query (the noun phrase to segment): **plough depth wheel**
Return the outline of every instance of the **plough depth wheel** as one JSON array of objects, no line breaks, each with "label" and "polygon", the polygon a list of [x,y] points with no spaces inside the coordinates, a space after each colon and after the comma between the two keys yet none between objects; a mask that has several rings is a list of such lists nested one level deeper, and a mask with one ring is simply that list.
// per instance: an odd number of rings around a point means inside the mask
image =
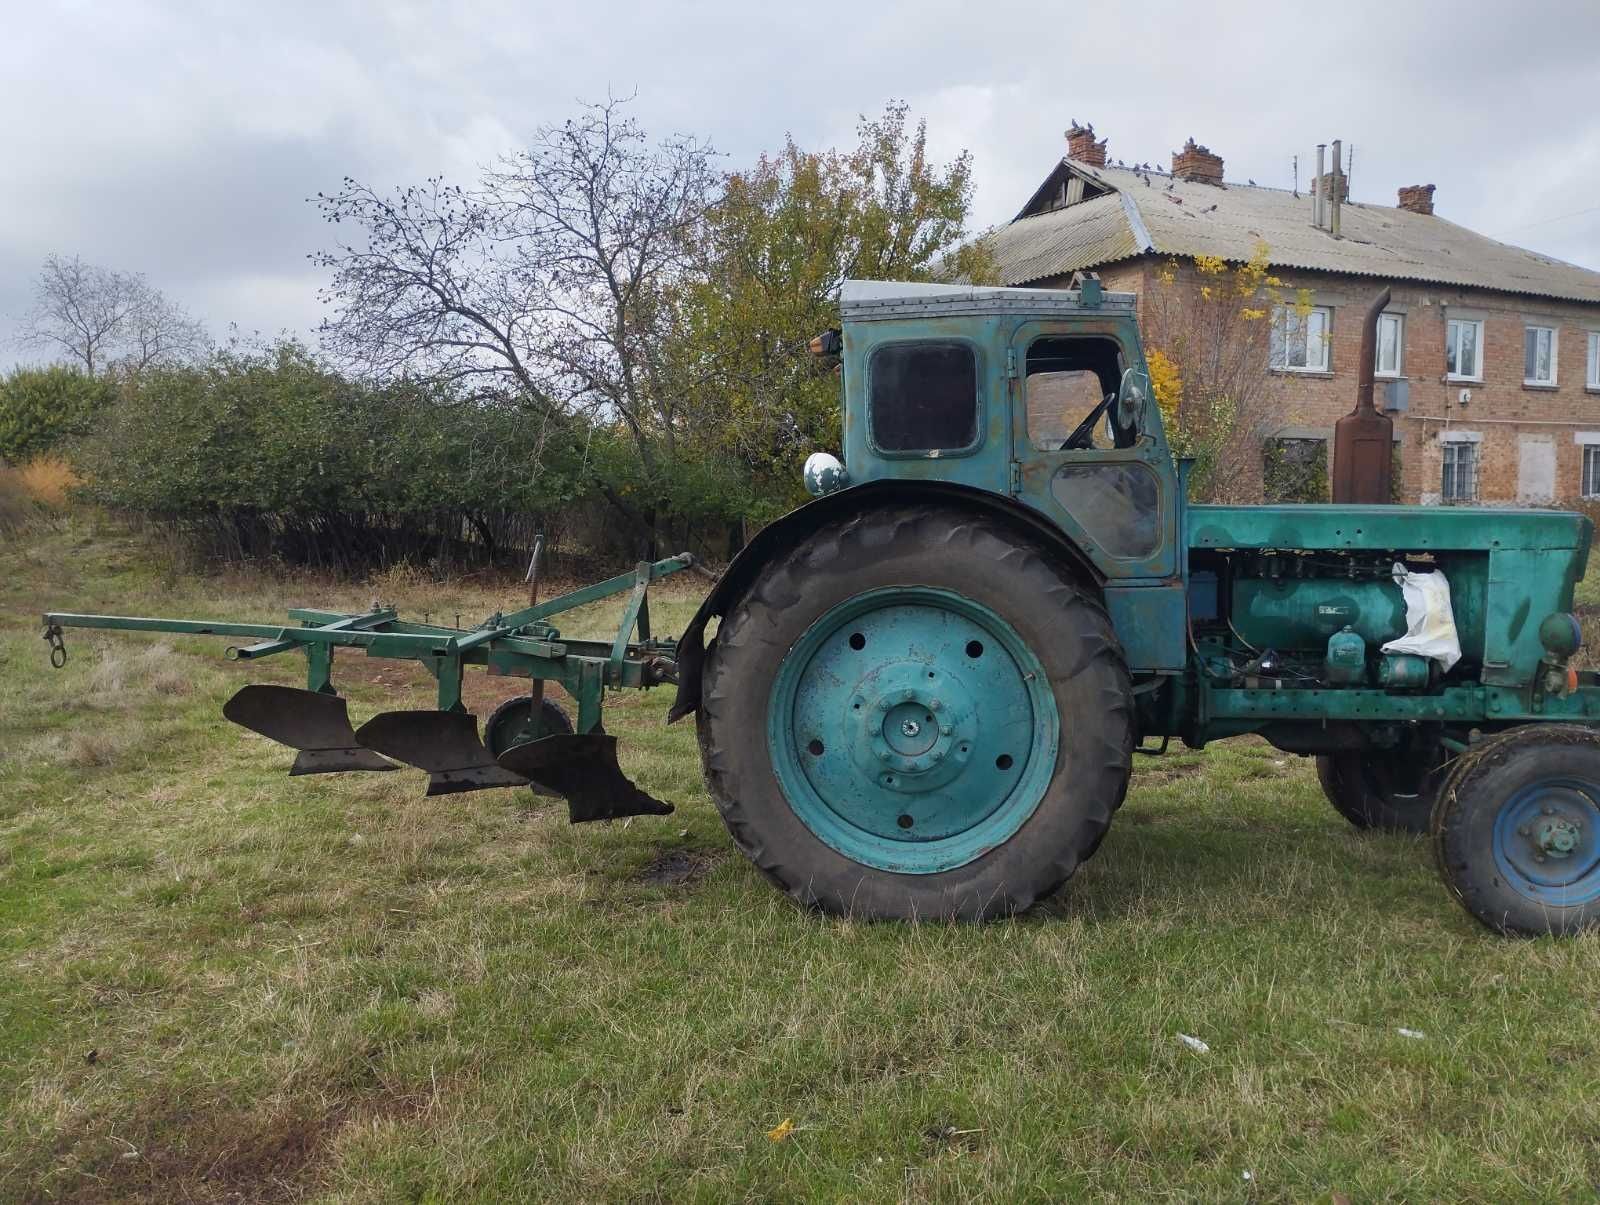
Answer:
[{"label": "plough depth wheel", "polygon": [[1058,888],[1097,846],[1127,788],[1133,735],[1131,691],[1119,647],[1100,604],[1062,568],[1008,529],[965,512],[890,509],[827,526],[764,574],[729,615],[711,651],[698,725],[708,784],[738,845],[799,902],[839,913],[893,918],[978,919],[1019,911]]}]

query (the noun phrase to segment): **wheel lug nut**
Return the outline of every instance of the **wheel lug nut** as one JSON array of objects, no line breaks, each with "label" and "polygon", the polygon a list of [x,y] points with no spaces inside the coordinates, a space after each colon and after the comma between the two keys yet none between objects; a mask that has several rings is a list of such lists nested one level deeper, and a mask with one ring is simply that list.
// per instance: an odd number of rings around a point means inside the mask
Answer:
[{"label": "wheel lug nut", "polygon": [[940,728],[941,734],[947,736],[951,735],[953,730],[951,724],[943,724]]},{"label": "wheel lug nut", "polygon": [[1535,855],[1536,862],[1542,863],[1546,861],[1546,855],[1541,853]]},{"label": "wheel lug nut", "polygon": [[892,706],[892,701],[886,697],[879,700],[878,710],[886,712],[890,710]]},{"label": "wheel lug nut", "polygon": [[880,760],[886,762],[890,760],[890,752],[885,748],[878,750],[877,755]]},{"label": "wheel lug nut", "polygon": [[941,700],[937,699],[933,699],[930,703],[930,710],[937,712],[942,710],[943,705]]},{"label": "wheel lug nut", "polygon": [[1543,814],[1548,816],[1553,814],[1553,808],[1549,806],[1544,806],[1542,810]]},{"label": "wheel lug nut", "polygon": [[1531,834],[1530,830],[1527,826],[1523,826],[1518,829],[1518,835],[1524,837],[1529,837]]}]

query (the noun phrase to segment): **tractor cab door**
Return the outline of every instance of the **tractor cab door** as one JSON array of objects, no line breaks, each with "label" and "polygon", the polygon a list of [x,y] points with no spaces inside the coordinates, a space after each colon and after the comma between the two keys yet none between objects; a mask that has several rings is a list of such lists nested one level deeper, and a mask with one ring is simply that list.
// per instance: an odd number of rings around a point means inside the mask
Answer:
[{"label": "tractor cab door", "polygon": [[1090,324],[1034,321],[1018,326],[1006,360],[1011,392],[1012,493],[1023,503],[1043,513],[1067,533],[1106,576],[1105,598],[1132,668],[1168,672],[1182,667],[1186,657],[1187,614],[1178,533],[1178,481],[1158,420],[1148,415],[1154,409],[1131,321],[1109,320]]},{"label": "tractor cab door", "polygon": [[1119,338],[1114,321],[1099,329],[1079,323],[1028,322],[1021,325],[1013,338],[1008,364],[1012,390],[1013,491],[1021,501],[1045,513],[1076,541],[1109,579],[1172,578],[1179,570],[1177,542],[1177,485],[1170,455],[1156,425],[1142,415],[1154,402],[1138,395],[1147,391],[1137,350]]}]

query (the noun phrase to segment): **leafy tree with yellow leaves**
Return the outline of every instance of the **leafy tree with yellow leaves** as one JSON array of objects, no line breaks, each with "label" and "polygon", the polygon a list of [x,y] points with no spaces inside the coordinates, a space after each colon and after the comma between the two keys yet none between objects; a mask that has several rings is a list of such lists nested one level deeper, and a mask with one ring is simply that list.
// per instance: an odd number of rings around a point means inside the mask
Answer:
[{"label": "leafy tree with yellow leaves", "polygon": [[1144,336],[1152,383],[1169,441],[1176,454],[1195,458],[1190,495],[1199,500],[1242,501],[1260,496],[1261,442],[1273,419],[1282,381],[1268,370],[1272,316],[1287,306],[1303,315],[1311,309],[1307,290],[1291,291],[1269,271],[1270,248],[1259,241],[1248,261],[1232,264],[1216,256],[1198,255],[1189,264],[1169,259],[1157,272],[1144,317]]}]

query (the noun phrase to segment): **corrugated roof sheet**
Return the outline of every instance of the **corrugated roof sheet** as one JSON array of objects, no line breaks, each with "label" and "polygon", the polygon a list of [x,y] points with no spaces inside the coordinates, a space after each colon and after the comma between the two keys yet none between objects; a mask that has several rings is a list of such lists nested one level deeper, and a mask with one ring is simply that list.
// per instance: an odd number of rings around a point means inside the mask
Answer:
[{"label": "corrugated roof sheet", "polygon": [[1017,285],[1147,253],[1188,257],[1204,253],[1237,262],[1249,259],[1260,241],[1268,244],[1272,265],[1486,289],[1600,304],[1600,273],[1490,239],[1435,215],[1423,215],[1387,206],[1346,202],[1341,208],[1341,238],[1311,226],[1311,198],[1280,189],[1231,183],[1224,187],[1176,180],[1163,173],[1094,167],[1068,160],[1067,167],[1113,192],[1058,210],[1017,219],[985,236],[999,263],[1004,284]]}]

